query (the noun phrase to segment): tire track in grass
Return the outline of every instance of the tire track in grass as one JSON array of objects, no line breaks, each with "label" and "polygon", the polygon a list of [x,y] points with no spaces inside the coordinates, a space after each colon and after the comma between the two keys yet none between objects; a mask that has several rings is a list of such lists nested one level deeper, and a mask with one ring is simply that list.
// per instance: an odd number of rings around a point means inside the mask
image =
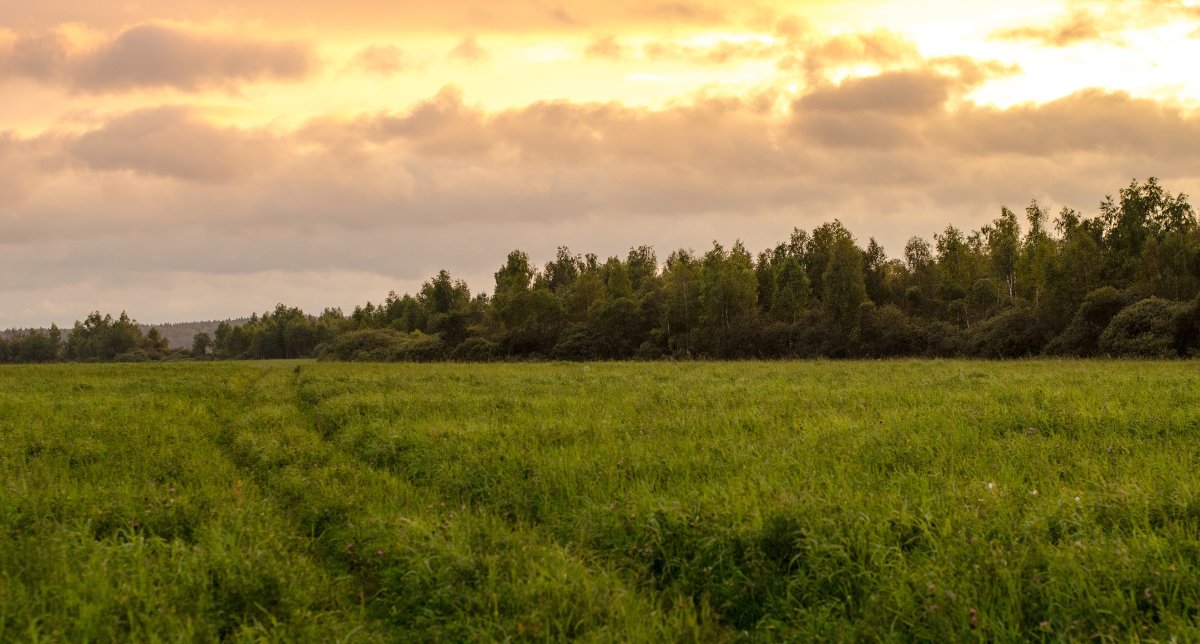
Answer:
[{"label": "tire track in grass", "polygon": [[358,600],[368,613],[407,638],[454,639],[569,638],[643,640],[680,639],[686,632],[698,633],[696,616],[685,606],[660,621],[643,619],[660,610],[644,597],[629,589],[614,572],[593,566],[557,543],[545,543],[536,532],[516,528],[489,514],[460,508],[446,508],[437,495],[352,457],[316,430],[312,415],[299,394],[299,370],[272,369],[238,396],[242,411],[227,420],[223,449],[294,521],[320,561],[333,572],[351,575]]},{"label": "tire track in grass", "polygon": [[253,487],[230,489],[238,468],[213,447],[218,428],[211,409],[225,387],[221,379],[172,365],[101,366],[51,366],[57,377],[33,386],[7,389],[6,396],[37,395],[25,421],[1,441],[7,451],[31,439],[43,445],[12,472],[24,479],[19,503],[10,507],[8,531],[0,530],[5,570],[12,572],[12,603],[0,601],[0,640],[5,640],[3,622],[35,639],[40,635],[70,640],[247,639],[336,639],[349,630],[330,618],[330,604],[307,590],[329,586],[328,577],[288,540],[274,538],[286,521]]}]

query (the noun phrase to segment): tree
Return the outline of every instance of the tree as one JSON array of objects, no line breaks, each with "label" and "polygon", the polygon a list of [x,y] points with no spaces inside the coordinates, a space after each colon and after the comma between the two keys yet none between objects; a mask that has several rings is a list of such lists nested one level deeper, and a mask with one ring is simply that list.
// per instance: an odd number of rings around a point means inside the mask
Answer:
[{"label": "tree", "polygon": [[795,325],[799,320],[800,316],[807,306],[811,295],[811,286],[807,273],[796,257],[786,257],[775,273],[774,298],[770,313],[773,319]]},{"label": "tree", "polygon": [[157,328],[151,328],[145,335],[143,346],[148,353],[155,356],[160,356],[164,354],[168,351],[169,347],[168,341],[163,337]]},{"label": "tree", "polygon": [[582,256],[576,254],[572,254],[567,246],[560,246],[557,250],[555,259],[547,263],[542,273],[546,279],[547,287],[561,297],[565,295],[585,269],[585,265]]},{"label": "tree", "polygon": [[704,255],[700,266],[699,303],[701,307],[700,321],[716,355],[728,356],[733,353],[738,340],[748,329],[749,323],[757,312],[757,280],[751,256],[739,240],[733,246],[728,253],[715,241],[711,250]]},{"label": "tree", "polygon": [[950,224],[941,234],[935,236],[937,254],[936,265],[938,283],[937,294],[947,302],[966,298],[970,287],[974,282],[970,249],[962,232]]},{"label": "tree", "polygon": [[1003,207],[999,218],[993,221],[992,225],[984,229],[991,261],[993,274],[1004,287],[1004,294],[1010,301],[1016,294],[1016,270],[1020,247],[1020,227],[1016,216],[1009,208]]},{"label": "tree", "polygon": [[201,332],[194,335],[191,350],[193,356],[199,358],[204,357],[208,354],[212,341],[208,333]]},{"label": "tree", "polygon": [[629,250],[626,262],[626,266],[633,291],[642,292],[647,287],[653,286],[658,273],[658,261],[654,249],[649,246],[643,245]]},{"label": "tree", "polygon": [[828,262],[822,279],[825,296],[824,300],[825,308],[835,325],[848,332],[856,325],[861,305],[867,301],[867,297],[863,272],[862,252],[857,248],[852,237],[847,233],[837,237],[831,247]]},{"label": "tree", "polygon": [[681,249],[674,252],[668,257],[663,277],[663,312],[662,327],[669,349],[682,355],[690,355],[693,350],[692,334],[699,322],[700,312],[699,298],[700,286],[698,264],[690,251]]},{"label": "tree", "polygon": [[868,297],[871,301],[881,304],[890,300],[887,288],[888,259],[883,247],[871,236],[864,257],[864,279]]}]

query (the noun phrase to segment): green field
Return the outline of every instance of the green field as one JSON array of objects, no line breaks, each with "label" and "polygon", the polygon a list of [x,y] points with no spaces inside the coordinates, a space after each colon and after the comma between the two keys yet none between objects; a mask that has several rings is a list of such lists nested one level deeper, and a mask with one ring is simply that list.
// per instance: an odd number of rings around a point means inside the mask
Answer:
[{"label": "green field", "polygon": [[0,641],[279,639],[308,641],[581,639],[594,641],[1106,639],[1200,638],[1200,370],[1195,362],[910,362],[352,365],[305,362],[0,367]]}]

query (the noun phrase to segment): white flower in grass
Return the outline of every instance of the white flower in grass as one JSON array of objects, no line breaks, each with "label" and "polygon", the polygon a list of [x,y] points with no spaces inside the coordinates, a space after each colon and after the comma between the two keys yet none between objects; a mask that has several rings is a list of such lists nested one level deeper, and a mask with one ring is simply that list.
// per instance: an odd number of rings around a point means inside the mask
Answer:
[{"label": "white flower in grass", "polygon": [[994,482],[988,482],[987,485],[987,489],[992,492],[995,488],[995,486]]}]

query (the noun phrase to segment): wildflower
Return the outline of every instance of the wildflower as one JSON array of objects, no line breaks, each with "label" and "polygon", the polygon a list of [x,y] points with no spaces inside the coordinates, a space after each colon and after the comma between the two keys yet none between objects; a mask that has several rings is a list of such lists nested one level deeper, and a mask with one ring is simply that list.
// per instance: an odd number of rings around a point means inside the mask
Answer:
[{"label": "wildflower", "polygon": [[1039,623],[1039,628],[1042,630],[1049,630],[1050,628],[1050,623],[1048,620],[1044,620]]},{"label": "wildflower", "polygon": [[1033,427],[1029,427],[1028,430],[1028,434],[1033,435],[1037,433],[1037,430]]},{"label": "wildflower", "polygon": [[994,482],[988,482],[987,484],[987,488],[989,491],[994,490],[995,485]]},{"label": "wildflower", "polygon": [[354,549],[354,545],[353,543],[346,545],[346,552],[352,554]]},{"label": "wildflower", "polygon": [[1081,497],[1079,496],[1075,496],[1074,499],[1077,503],[1081,501]]},{"label": "wildflower", "polygon": [[381,558],[383,555],[384,554],[382,550],[377,550],[375,553],[376,558]]},{"label": "wildflower", "polygon": [[1107,448],[1107,452],[1111,454],[1113,450],[1113,448],[1110,444]]},{"label": "wildflower", "polygon": [[976,628],[978,623],[977,616],[977,608],[970,608],[968,612],[971,628]]},{"label": "wildflower", "polygon": [[168,491],[170,495],[171,494],[175,494],[176,492],[176,488],[172,487],[170,487]]},{"label": "wildflower", "polygon": [[1033,496],[1037,496],[1039,495],[1039,491],[1035,488],[1031,490],[1030,494]]}]

